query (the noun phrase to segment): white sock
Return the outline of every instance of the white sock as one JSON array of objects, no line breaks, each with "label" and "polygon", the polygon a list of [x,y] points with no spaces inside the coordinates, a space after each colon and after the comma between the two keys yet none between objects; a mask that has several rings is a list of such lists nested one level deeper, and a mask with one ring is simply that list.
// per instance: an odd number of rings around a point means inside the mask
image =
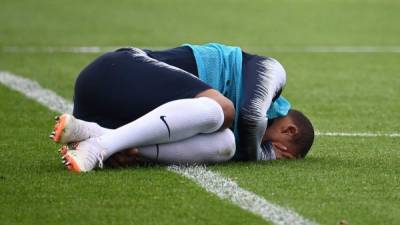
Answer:
[{"label": "white sock", "polygon": [[140,156],[155,162],[170,164],[206,164],[224,162],[230,160],[233,156],[235,152],[235,138],[233,132],[229,129],[225,129],[225,130],[209,134],[199,134],[195,136],[176,142],[146,146],[138,148]]},{"label": "white sock", "polygon": [[221,106],[215,101],[205,96],[200,98],[186,99],[177,100],[169,102],[160,106],[138,119],[117,129],[108,132],[98,138],[98,142],[103,148],[105,159],[117,152],[128,148],[135,147],[173,142],[188,138],[200,133],[211,133],[217,131],[222,125],[224,121],[224,115]]}]

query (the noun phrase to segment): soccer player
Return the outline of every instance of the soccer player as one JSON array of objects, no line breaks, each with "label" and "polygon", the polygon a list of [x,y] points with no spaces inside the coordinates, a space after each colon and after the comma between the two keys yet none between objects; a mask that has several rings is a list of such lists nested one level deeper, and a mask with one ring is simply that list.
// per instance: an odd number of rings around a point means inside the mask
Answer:
[{"label": "soccer player", "polygon": [[313,143],[314,133],[311,123],[300,111],[290,110],[290,105],[280,94],[286,82],[286,73],[280,63],[274,59],[245,53],[240,48],[213,43],[205,45],[185,45],[177,48],[161,51],[142,50],[137,48],[125,48],[102,55],[84,69],[76,79],[73,116],[64,115],[58,120],[52,138],[58,142],[65,143],[81,141],[69,148],[62,148],[66,165],[70,171],[82,172],[90,171],[114,154],[135,147],[141,156],[156,161],[171,163],[213,163],[226,161],[232,158],[239,160],[265,160],[279,158],[304,158]]}]

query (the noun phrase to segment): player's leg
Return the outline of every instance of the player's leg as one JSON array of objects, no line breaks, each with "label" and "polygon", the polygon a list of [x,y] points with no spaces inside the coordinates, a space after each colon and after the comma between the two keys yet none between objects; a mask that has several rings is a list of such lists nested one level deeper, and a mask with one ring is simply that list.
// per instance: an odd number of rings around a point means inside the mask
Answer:
[{"label": "player's leg", "polygon": [[[89,122],[75,118],[73,115],[68,114],[64,114],[56,117],[56,122],[54,127],[54,131],[51,133],[50,138],[56,142],[63,144],[82,141],[92,137],[97,137],[107,133],[105,132],[113,129],[105,128],[94,122]],[[225,100],[225,97],[215,90],[211,89],[201,92],[195,97],[208,97],[213,99],[220,104],[223,110],[224,114],[224,123],[222,127],[225,128],[229,127],[232,120],[234,116],[234,110],[231,102]]]},{"label": "player's leg", "polygon": [[[228,129],[224,129],[224,130],[210,134],[200,134],[190,138],[181,141],[164,144],[151,145],[138,148],[140,154],[139,156],[149,161],[170,164],[182,164],[205,163],[214,163],[223,162],[229,160],[235,151],[235,142],[233,133]],[[97,137],[113,130],[111,129],[104,128],[93,122],[87,122],[76,118],[72,115],[64,114],[58,118],[57,129],[59,135],[58,138],[66,144],[61,147],[59,151],[61,155],[65,155],[68,151],[69,148],[74,149],[75,143],[92,137]],[[122,159],[125,161],[129,161],[129,159]]]},{"label": "player's leg", "polygon": [[55,118],[56,122],[54,126],[54,131],[50,134],[50,138],[54,141],[63,144],[67,144],[81,141],[85,140],[89,138],[101,136],[112,129],[102,127],[94,122],[89,122],[75,118],[73,115],[67,114],[65,113]]},{"label": "player's leg", "polygon": [[215,100],[205,97],[200,98],[176,100],[164,104],[138,119],[117,129],[109,132],[97,138],[98,143],[102,147],[105,154],[104,157],[107,158],[118,151],[132,147],[144,146],[149,145],[173,142],[185,139],[201,133],[212,133],[220,129],[224,121],[224,116],[222,108]]},{"label": "player's leg", "polygon": [[115,129],[135,120],[161,105],[174,100],[189,98],[194,98],[197,94],[211,88],[209,86],[191,74],[178,68],[169,65],[155,60],[146,55],[146,53],[139,49],[131,48],[133,49],[124,49],[107,53],[101,56],[88,65],[79,75],[75,83],[74,102],[74,110],[73,114],[76,118],[91,122],[95,122],[103,127]]},{"label": "player's leg", "polygon": [[[220,105],[220,99],[214,100],[207,98],[199,98],[197,99],[187,99],[168,102],[147,115],[101,137],[97,140],[89,140],[79,145],[79,149],[88,149],[84,151],[76,151],[66,155],[68,163],[78,162],[80,168],[76,169],[76,165],[72,165],[73,170],[89,171],[100,158],[105,158],[118,151],[131,147],[177,141],[201,133],[215,132],[223,124],[228,125],[231,118],[225,116],[225,106]],[[74,113],[79,116],[85,117],[85,107],[98,114],[102,113],[114,119],[134,117],[128,114],[136,108],[138,111],[149,108],[169,99],[180,98],[186,95],[194,97],[195,92],[200,93],[200,88],[207,87],[201,81],[178,69],[151,59],[141,52],[124,52],[127,57],[135,60],[126,61],[126,56],[121,58],[119,54],[111,56],[111,60],[106,58],[106,63],[115,66],[103,68],[105,63],[101,63],[98,71],[104,78],[104,72],[120,75],[133,70],[145,72],[147,77],[161,73],[169,75],[164,77],[156,76],[149,79],[142,79],[136,80],[141,84],[133,87],[132,79],[137,79],[138,76],[123,77],[127,82],[119,82],[118,92],[123,91],[122,95],[115,96],[117,100],[109,102],[111,97],[104,95],[104,91],[99,91],[101,102],[109,101],[106,108],[97,102],[94,107],[89,107],[94,103],[78,104]],[[158,99],[153,92],[148,92],[149,87],[154,87],[155,80],[156,90],[163,90],[168,86],[174,95],[163,94]],[[81,96],[83,92],[76,91],[75,99],[85,102],[85,98]],[[124,93],[125,88],[128,93],[134,92],[133,98],[129,98],[129,94]],[[181,85],[177,93],[175,86],[177,82]],[[81,81],[89,76],[79,76]],[[125,116],[115,116],[115,111]],[[91,84],[98,85],[95,79]],[[116,81],[112,79],[106,85]],[[150,122],[152,129],[147,128]],[[161,83],[156,79],[164,79]],[[146,131],[145,135],[141,135],[142,131]],[[150,97],[142,94],[147,92]],[[125,104],[120,104],[122,98]],[[141,138],[131,138],[136,135]],[[128,82],[131,86],[125,87]],[[118,106],[112,108],[108,105]],[[77,84],[78,89],[83,90]],[[76,82],[87,84],[87,82]],[[119,112],[121,105],[123,109]]]},{"label": "player's leg", "polygon": [[139,147],[138,152],[139,157],[142,157],[147,160],[158,163],[173,164],[204,164],[219,163],[227,161],[231,159],[235,152],[235,139],[231,129],[224,129],[224,130],[208,134],[201,134],[176,142]]},{"label": "player's leg", "polygon": [[[214,163],[223,162],[229,160],[235,151],[235,141],[233,133],[228,129],[226,129],[209,134],[200,134],[181,141],[164,144],[160,144],[145,146],[137,148],[139,151],[139,156],[149,161],[170,164],[182,164],[205,163]],[[81,141],[91,137],[97,137],[113,130],[99,126],[98,124],[77,119],[71,115],[67,114],[64,114],[58,119],[63,121],[65,131],[60,138],[63,140],[72,140],[66,143]],[[65,155],[68,150],[68,146],[64,145],[60,150],[60,154]],[[70,146],[73,148],[74,144]]]},{"label": "player's leg", "polygon": [[196,95],[196,98],[205,97],[210,98],[214,100],[221,106],[224,116],[224,121],[222,127],[223,128],[227,128],[231,127],[231,125],[234,119],[235,115],[235,109],[233,103],[219,92],[213,89],[209,89],[204,91],[203,91]]},{"label": "player's leg", "polygon": [[234,108],[232,102],[193,75],[176,67],[167,64],[153,59],[146,55],[146,53],[139,49],[131,48],[133,49],[124,49],[104,54],[88,65],[79,75],[75,83],[74,104],[74,111],[73,115],[77,118],[90,122],[94,122],[105,128],[117,128],[130,122],[144,115],[162,104],[175,100],[187,98],[204,97],[208,97],[218,102],[221,106],[224,112],[224,127],[229,127],[234,115]]},{"label": "player's leg", "polygon": [[128,148],[165,143],[174,142],[188,138],[201,133],[212,133],[220,129],[224,121],[224,114],[222,108],[215,100],[205,97],[200,98],[176,100],[164,104],[138,119],[121,127],[111,131],[97,138],[92,138],[85,141],[81,142],[77,148],[80,151],[70,151],[65,155],[66,159],[69,163],[75,163],[71,169],[75,170],[79,167],[78,171],[89,171],[97,165],[97,161],[101,161],[106,159],[113,154]]}]

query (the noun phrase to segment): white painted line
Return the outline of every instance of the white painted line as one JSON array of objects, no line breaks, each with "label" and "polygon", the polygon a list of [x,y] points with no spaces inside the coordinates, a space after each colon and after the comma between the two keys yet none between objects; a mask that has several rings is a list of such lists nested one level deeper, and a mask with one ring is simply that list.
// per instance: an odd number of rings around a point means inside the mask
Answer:
[{"label": "white painted line", "polygon": [[42,88],[37,82],[26,78],[21,77],[5,71],[0,71],[0,83],[6,86],[23,94],[29,98],[34,100],[54,111],[62,113],[66,112],[71,114],[73,106],[70,102],[59,96],[54,92],[50,90]]},{"label": "white painted line", "polygon": [[226,199],[243,209],[251,212],[262,217],[264,219],[278,225],[307,225],[316,224],[316,223],[306,219],[290,209],[281,207],[269,202],[265,199],[249,191],[243,189],[235,182],[228,178],[223,177],[222,175],[211,171],[202,166],[186,167],[170,166],[167,170],[173,171],[186,177],[192,180],[208,191],[215,194],[222,199]]},{"label": "white painted line", "polygon": [[[280,47],[252,46],[243,46],[244,51],[260,51],[273,52],[304,53],[400,53],[400,46],[315,46],[293,47]],[[53,46],[55,47],[48,47],[28,46],[24,47],[14,46],[5,46],[1,48],[1,52],[14,53],[75,53],[79,54],[92,53],[100,53],[117,49],[124,46],[83,46],[61,47]],[[166,49],[171,48],[176,46],[136,46],[144,49],[151,49],[155,50]]]},{"label": "white painted line", "polygon": [[[218,174],[205,169],[205,167],[185,167],[169,166],[168,170],[175,172],[193,180],[208,191],[215,194],[220,198],[229,200],[243,209],[250,211],[260,216],[264,219],[272,222],[278,225],[315,225],[317,224],[306,219],[305,219],[295,212],[291,210],[272,204],[263,198],[241,188],[233,181]],[[61,113],[72,111],[72,103],[62,98],[52,91],[41,87],[38,83],[29,79],[21,77],[11,73],[0,71],[0,82],[6,86],[21,93],[54,111]]]},{"label": "white painted line", "polygon": [[308,46],[304,47],[280,47],[262,48],[264,47],[256,48],[251,48],[265,51],[280,52],[288,52],[311,53],[400,53],[400,46]]},{"label": "white painted line", "polygon": [[316,135],[319,136],[327,136],[346,137],[390,137],[395,138],[400,137],[400,133],[393,132],[387,133],[383,133],[377,132],[379,133],[366,132],[354,133],[348,132],[350,133],[342,132],[316,132]]}]

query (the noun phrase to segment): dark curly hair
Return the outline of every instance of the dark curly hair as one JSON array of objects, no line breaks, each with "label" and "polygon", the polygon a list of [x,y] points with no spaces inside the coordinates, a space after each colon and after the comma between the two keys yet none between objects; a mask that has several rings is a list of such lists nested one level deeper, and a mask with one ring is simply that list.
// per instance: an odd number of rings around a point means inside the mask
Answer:
[{"label": "dark curly hair", "polygon": [[310,149],[313,143],[314,139],[314,129],[312,124],[310,120],[301,112],[297,110],[293,109],[291,109],[288,114],[288,117],[290,117],[295,125],[297,126],[298,130],[297,134],[293,137],[293,143],[297,146],[298,146],[296,157],[300,158],[304,158],[306,156]]}]

